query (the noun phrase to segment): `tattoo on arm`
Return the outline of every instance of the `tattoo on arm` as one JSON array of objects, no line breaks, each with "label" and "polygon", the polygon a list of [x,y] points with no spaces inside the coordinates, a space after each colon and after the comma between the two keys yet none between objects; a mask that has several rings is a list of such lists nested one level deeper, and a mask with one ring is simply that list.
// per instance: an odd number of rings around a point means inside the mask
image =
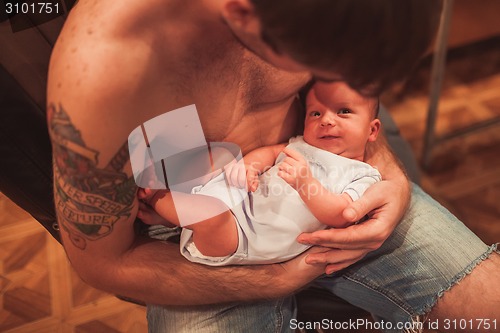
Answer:
[{"label": "tattoo on arm", "polygon": [[129,158],[127,142],[123,145],[104,168],[98,168],[98,162],[99,152],[87,146],[83,140],[80,133],[72,123],[70,118],[61,105],[57,108],[53,103],[48,108],[48,123],[53,145],[53,155],[55,204],[60,228],[68,233],[73,244],[80,249],[85,249],[87,242],[105,237],[112,232],[114,224],[122,217],[130,217],[132,206],[136,192],[136,186],[132,176],[128,177],[123,170]]}]

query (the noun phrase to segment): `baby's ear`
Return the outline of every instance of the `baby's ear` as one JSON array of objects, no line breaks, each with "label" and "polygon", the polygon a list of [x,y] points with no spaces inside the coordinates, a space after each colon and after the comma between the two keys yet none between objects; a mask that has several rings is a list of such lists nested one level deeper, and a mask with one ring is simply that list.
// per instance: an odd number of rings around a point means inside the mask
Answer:
[{"label": "baby's ear", "polygon": [[376,140],[379,133],[381,127],[381,123],[379,119],[375,119],[371,121],[370,126],[370,134],[368,138],[368,142],[372,142]]}]

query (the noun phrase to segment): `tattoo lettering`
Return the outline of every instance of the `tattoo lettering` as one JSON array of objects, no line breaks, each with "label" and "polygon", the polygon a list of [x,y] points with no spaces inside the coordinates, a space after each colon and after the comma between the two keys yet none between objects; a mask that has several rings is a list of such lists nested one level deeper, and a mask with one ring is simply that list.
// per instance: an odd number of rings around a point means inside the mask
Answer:
[{"label": "tattoo lettering", "polygon": [[63,230],[67,232],[74,245],[81,249],[85,249],[87,241],[97,240],[108,235],[112,232],[114,224],[122,217],[129,217],[136,191],[136,187],[133,177],[127,177],[123,170],[129,158],[127,142],[123,145],[107,165],[103,168],[98,167],[99,152],[86,146],[79,132],[72,123],[68,115],[62,107],[51,104],[48,109],[48,122],[53,144],[53,158],[56,207],[59,223]]}]

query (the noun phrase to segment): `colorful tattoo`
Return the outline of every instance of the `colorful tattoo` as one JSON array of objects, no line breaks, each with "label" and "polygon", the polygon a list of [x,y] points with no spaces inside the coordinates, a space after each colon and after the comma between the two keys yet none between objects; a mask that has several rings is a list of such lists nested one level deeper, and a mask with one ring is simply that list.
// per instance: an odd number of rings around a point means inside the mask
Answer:
[{"label": "colorful tattoo", "polygon": [[48,109],[48,122],[53,144],[53,158],[56,208],[60,227],[67,232],[74,245],[81,249],[85,249],[87,242],[105,237],[112,232],[114,224],[122,217],[129,217],[137,188],[132,177],[127,177],[123,170],[129,158],[127,142],[123,145],[107,165],[103,168],[98,167],[99,152],[87,147],[80,134],[61,105],[57,108],[52,103]]}]

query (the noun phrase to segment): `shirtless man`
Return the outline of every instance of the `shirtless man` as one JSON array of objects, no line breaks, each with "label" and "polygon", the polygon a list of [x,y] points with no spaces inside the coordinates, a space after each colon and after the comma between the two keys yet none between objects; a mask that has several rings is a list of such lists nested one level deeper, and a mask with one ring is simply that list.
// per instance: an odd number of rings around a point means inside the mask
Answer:
[{"label": "shirtless man", "polygon": [[[126,143],[129,133],[139,125],[154,117],[186,105],[196,104],[207,141],[225,141],[237,143],[244,153],[261,146],[284,142],[294,135],[300,119],[296,93],[312,76],[326,80],[346,79],[351,85],[369,93],[399,78],[427,47],[438,15],[430,9],[437,1],[344,1],[326,2],[332,11],[316,8],[308,0],[306,7],[293,8],[295,1],[250,0],[152,0],[142,1],[80,0],[68,19],[52,55],[48,86],[48,121],[54,153],[55,202],[64,246],[74,268],[85,281],[96,288],[142,300],[149,304],[192,306],[191,310],[152,306],[149,311],[164,311],[165,323],[150,323],[152,331],[235,331],[253,328],[257,331],[287,330],[291,315],[291,299],[286,297],[324,272],[331,273],[350,266],[343,274],[329,279],[335,282],[334,292],[365,308],[384,320],[409,321],[430,313],[431,318],[495,318],[493,300],[500,299],[488,285],[498,273],[498,255],[493,255],[434,305],[436,295],[453,285],[456,279],[475,259],[492,251],[450,215],[436,208],[436,204],[415,187],[411,205],[405,219],[398,225],[407,205],[409,194],[408,182],[385,146],[376,146],[367,160],[380,170],[384,179],[343,212],[347,220],[355,221],[372,210],[370,221],[342,230],[331,230],[302,235],[298,241],[327,247],[281,265],[212,268],[189,263],[178,254],[178,245],[149,240],[134,233],[134,221],[138,207]],[[397,286],[386,280],[358,280],[358,276],[400,277],[399,266],[381,266],[380,257],[387,256],[408,262],[405,286]],[[427,270],[427,275],[417,276],[412,265],[439,267],[448,262],[454,263],[438,272]],[[277,19],[267,15],[275,8],[277,17],[292,22],[288,29],[280,30]],[[422,293],[405,294],[406,285],[418,286]],[[436,285],[427,284],[429,275],[442,277]],[[296,38],[305,26],[313,31],[304,38]],[[202,306],[206,304],[263,300],[269,301]],[[436,234],[449,228],[449,241]],[[297,29],[292,38],[284,32]],[[418,249],[414,245],[430,239]],[[325,52],[327,57],[314,59]],[[441,253],[446,259],[433,257]],[[439,264],[425,265],[432,260]],[[354,264],[368,254],[367,259]]]}]

